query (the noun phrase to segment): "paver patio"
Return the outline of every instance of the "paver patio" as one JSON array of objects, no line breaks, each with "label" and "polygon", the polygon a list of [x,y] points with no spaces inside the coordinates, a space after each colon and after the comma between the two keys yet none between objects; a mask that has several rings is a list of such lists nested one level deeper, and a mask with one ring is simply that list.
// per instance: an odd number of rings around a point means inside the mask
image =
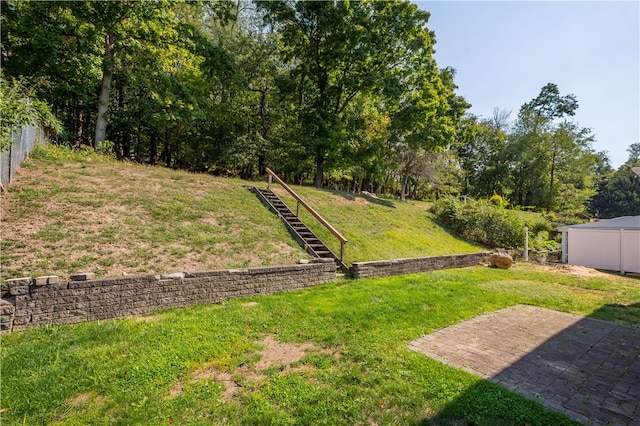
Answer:
[{"label": "paver patio", "polygon": [[449,365],[477,374],[530,398],[540,401],[547,407],[560,411],[575,419],[590,425],[640,425],[640,329],[614,323],[531,306],[517,305],[471,319],[424,336],[410,343],[410,348]]}]

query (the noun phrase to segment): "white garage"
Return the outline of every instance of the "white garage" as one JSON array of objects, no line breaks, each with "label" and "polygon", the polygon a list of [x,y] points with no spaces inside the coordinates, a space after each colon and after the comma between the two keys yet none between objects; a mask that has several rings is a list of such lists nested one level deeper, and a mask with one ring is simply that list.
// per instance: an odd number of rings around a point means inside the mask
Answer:
[{"label": "white garage", "polygon": [[626,216],[613,219],[603,220],[586,224],[567,226],[558,229],[562,234],[562,260],[566,263],[594,268],[614,271],[640,273],[640,216]]}]

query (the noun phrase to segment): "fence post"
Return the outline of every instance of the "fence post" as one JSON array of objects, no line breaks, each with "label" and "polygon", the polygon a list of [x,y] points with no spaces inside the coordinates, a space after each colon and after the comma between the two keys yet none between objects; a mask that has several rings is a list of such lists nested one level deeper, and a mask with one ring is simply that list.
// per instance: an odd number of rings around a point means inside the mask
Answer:
[{"label": "fence post", "polygon": [[529,238],[528,227],[526,226],[524,227],[525,233],[525,245],[524,260],[527,261],[529,260]]},{"label": "fence post", "polygon": [[11,143],[9,147],[8,156],[8,181],[7,185],[8,185],[12,182],[13,174],[13,160],[12,162],[13,156],[13,134],[11,138]]}]

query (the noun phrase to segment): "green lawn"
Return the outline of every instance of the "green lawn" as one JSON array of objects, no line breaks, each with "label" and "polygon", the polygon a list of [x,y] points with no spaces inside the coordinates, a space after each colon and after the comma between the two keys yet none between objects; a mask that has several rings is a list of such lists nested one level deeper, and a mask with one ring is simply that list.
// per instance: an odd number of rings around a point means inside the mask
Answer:
[{"label": "green lawn", "polygon": [[[64,326],[45,327],[2,336],[1,365],[2,393],[0,403],[2,424],[115,425],[308,424],[561,425],[574,424],[567,418],[478,377],[450,367],[407,349],[407,343],[422,335],[472,317],[518,303],[524,303],[636,325],[640,324],[640,280],[612,275],[587,278],[551,272],[535,265],[520,264],[508,271],[479,267],[378,279],[344,281],[301,291],[232,301],[221,304],[170,310],[139,318]],[[267,338],[307,349],[300,358],[287,367],[276,364],[263,369],[265,360],[259,353]]]},{"label": "green lawn", "polygon": [[[389,199],[374,199],[360,195],[328,190],[319,190],[310,187],[292,186],[290,187],[340,232],[348,241],[345,252],[345,262],[377,260],[469,253],[487,250],[480,246],[468,243],[436,222],[435,217],[430,211],[431,203],[410,200],[406,202]],[[339,254],[340,246],[338,240],[316,221],[304,208],[300,206],[300,217],[335,253]],[[282,198],[292,211],[296,212],[296,201],[279,185],[275,184],[272,189]]]}]

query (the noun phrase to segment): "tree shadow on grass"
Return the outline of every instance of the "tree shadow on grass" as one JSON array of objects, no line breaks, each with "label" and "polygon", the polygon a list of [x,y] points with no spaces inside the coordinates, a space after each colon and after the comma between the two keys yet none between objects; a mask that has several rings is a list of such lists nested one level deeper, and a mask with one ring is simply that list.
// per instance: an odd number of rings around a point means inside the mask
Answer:
[{"label": "tree shadow on grass", "polygon": [[371,203],[391,208],[396,208],[394,202],[390,200],[374,197],[370,195],[362,194],[351,193],[337,190],[327,189],[322,190],[341,197],[346,199],[350,201],[354,201],[358,198],[363,199]]},{"label": "tree shadow on grass", "polygon": [[[589,317],[583,318],[567,314],[551,315],[552,311],[542,310],[537,320],[518,327],[525,331],[520,335],[505,323],[495,322],[489,333],[495,336],[476,344],[457,341],[458,348],[471,353],[464,361],[457,360],[451,351],[427,354],[456,367],[480,374],[486,379],[466,390],[464,394],[447,405],[436,417],[423,420],[422,425],[509,425],[513,424],[546,425],[566,425],[583,423],[593,425],[640,425],[640,328],[604,320],[610,319],[640,326],[640,302],[628,305],[611,304],[594,311]],[[546,321],[548,325],[554,322],[559,331],[527,350],[526,328],[534,329],[545,322],[545,313],[549,314]],[[522,354],[515,356],[503,347],[520,348]],[[540,404],[550,410],[540,410]]]}]

